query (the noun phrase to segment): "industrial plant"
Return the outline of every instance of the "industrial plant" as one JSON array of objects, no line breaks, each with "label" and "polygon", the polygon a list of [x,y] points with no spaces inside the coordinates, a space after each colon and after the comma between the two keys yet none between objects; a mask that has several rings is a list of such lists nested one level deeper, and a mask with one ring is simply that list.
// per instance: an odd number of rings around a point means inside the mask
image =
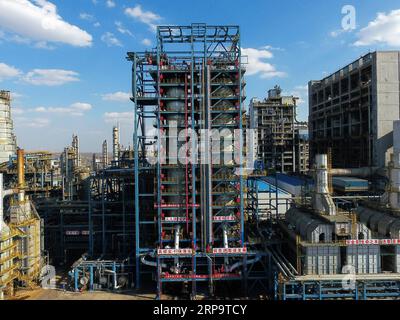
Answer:
[{"label": "industrial plant", "polygon": [[247,97],[246,69],[248,62],[242,50],[240,26],[193,24],[178,26],[157,26],[155,49],[142,52],[128,52],[125,58],[131,67],[131,101],[134,116],[130,125],[133,129],[132,148],[121,145],[121,129],[117,122],[109,131],[110,139],[98,141],[98,154],[82,155],[79,136],[71,132],[71,144],[58,154],[46,151],[32,152],[18,148],[18,138],[14,133],[11,92],[0,90],[0,300],[13,300],[22,292],[57,291],[72,295],[92,295],[98,292],[136,297],[146,294],[155,299],[352,300],[400,299],[400,51],[376,51],[365,55],[325,78],[309,82],[309,123],[297,119],[298,96],[287,94],[279,85],[265,89],[265,99]]}]

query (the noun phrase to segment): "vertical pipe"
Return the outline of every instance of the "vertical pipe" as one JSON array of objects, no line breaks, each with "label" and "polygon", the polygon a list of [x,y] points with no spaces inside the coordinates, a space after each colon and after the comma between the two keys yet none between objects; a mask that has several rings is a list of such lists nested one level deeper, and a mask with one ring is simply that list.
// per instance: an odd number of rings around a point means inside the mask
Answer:
[{"label": "vertical pipe", "polygon": [[74,286],[75,292],[78,292],[79,291],[78,284],[78,278],[79,272],[78,268],[75,268],[74,271]]},{"label": "vertical pipe", "polygon": [[90,268],[90,279],[89,290],[92,291],[94,290],[94,285],[93,287],[94,281],[94,270],[93,270],[94,268],[92,264],[89,268]]},{"label": "vertical pipe", "polygon": [[25,185],[25,176],[24,157],[24,150],[22,149],[18,149],[17,154],[17,166],[18,186],[19,191],[18,195],[18,198],[19,202],[23,202],[25,199],[24,200],[25,195],[24,191]]}]

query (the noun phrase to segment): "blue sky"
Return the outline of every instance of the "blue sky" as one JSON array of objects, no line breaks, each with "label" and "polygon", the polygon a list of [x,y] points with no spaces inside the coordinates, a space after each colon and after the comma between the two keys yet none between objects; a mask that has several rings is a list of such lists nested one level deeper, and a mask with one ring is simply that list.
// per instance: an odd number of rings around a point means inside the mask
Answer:
[{"label": "blue sky", "polygon": [[[272,1],[250,0],[246,1],[212,0],[192,1],[186,0],[107,0],[0,0],[0,88],[14,92],[13,117],[19,146],[29,150],[44,150],[59,151],[70,142],[73,132],[80,136],[82,150],[86,152],[100,152],[103,139],[111,140],[112,127],[119,121],[122,132],[122,143],[126,146],[131,144],[132,127],[131,118],[133,106],[128,99],[131,86],[130,64],[125,60],[126,51],[143,51],[155,44],[154,26],[158,24],[190,24],[194,22],[203,22],[209,24],[240,24],[244,51],[249,56],[247,96],[263,98],[269,88],[279,83],[285,93],[298,95],[301,99],[298,112],[300,121],[307,119],[307,82],[312,79],[320,79],[369,51],[400,49],[400,4],[398,0],[328,1],[308,0]],[[346,5],[354,5],[356,16],[355,29],[344,32],[342,28],[342,8]]]}]

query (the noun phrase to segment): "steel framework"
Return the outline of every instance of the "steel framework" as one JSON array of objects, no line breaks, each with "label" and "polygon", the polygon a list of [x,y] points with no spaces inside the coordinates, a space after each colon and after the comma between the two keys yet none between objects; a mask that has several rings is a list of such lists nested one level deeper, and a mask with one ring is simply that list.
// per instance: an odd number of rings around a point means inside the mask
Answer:
[{"label": "steel framework", "polygon": [[[210,295],[214,293],[216,282],[238,280],[247,281],[248,267],[260,261],[257,254],[248,250],[245,235],[245,178],[242,174],[245,168],[242,130],[230,150],[239,161],[221,164],[210,162],[202,163],[203,159],[214,159],[215,152],[207,141],[199,146],[205,155],[198,157],[195,151],[198,147],[196,137],[206,130],[241,130],[245,128],[243,101],[245,97],[244,69],[242,62],[239,26],[210,26],[203,24],[193,24],[189,26],[160,26],[157,30],[157,48],[150,52],[128,53],[128,59],[133,63],[133,100],[135,107],[134,131],[136,247],[136,287],[140,288],[142,278],[148,269],[143,266],[155,267],[154,277],[157,282],[158,297],[162,297],[163,283],[178,282],[191,283],[192,297],[197,296],[197,282],[207,282]],[[181,155],[171,153],[170,142],[176,142]],[[154,175],[154,190],[150,190],[145,178]],[[173,124],[185,135],[182,139],[172,130]],[[152,121],[157,134],[150,134],[148,128]],[[157,165],[151,165],[146,157],[152,155]]]}]

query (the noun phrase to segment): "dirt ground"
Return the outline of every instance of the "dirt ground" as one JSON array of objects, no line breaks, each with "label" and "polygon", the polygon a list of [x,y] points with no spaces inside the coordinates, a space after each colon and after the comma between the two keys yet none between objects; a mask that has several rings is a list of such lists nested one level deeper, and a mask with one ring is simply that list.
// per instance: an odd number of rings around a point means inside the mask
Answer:
[{"label": "dirt ground", "polygon": [[67,277],[64,273],[56,275],[56,287],[59,289],[50,290],[46,290],[39,287],[36,289],[18,289],[13,297],[6,297],[6,300],[153,300],[156,298],[156,294],[139,294],[133,291],[120,293],[116,292],[110,292],[102,291],[90,292],[86,291],[77,293],[60,289],[65,286]]},{"label": "dirt ground", "polygon": [[81,293],[65,292],[61,290],[45,290],[40,288],[35,290],[19,290],[15,296],[8,299],[11,300],[155,300],[155,295],[150,294],[146,294],[126,293],[122,294],[107,292],[85,292]]}]

